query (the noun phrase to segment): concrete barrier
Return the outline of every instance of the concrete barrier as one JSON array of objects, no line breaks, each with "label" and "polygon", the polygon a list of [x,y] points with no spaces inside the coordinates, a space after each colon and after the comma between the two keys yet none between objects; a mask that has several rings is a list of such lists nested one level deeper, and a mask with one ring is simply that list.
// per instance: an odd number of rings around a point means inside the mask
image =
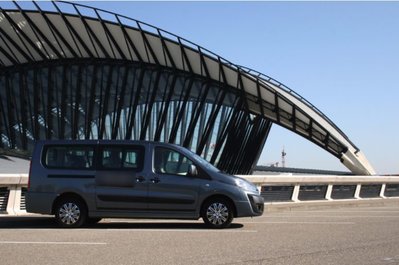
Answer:
[{"label": "concrete barrier", "polygon": [[294,202],[273,202],[265,203],[265,211],[268,212],[298,211],[310,211],[314,210],[327,209],[331,210],[336,209],[343,207],[357,208],[366,207],[380,207],[385,206],[389,207],[392,206],[399,207],[399,197],[389,197],[391,198],[355,199],[343,200],[321,201],[303,201],[292,203]]},{"label": "concrete barrier", "polygon": [[[239,177],[245,178],[256,184],[263,195],[267,195],[263,191],[265,187],[276,186],[286,186],[293,187],[288,201],[282,202],[267,202],[266,210],[271,211],[285,209],[292,210],[302,208],[308,209],[326,207],[334,207],[338,205],[353,205],[357,206],[364,205],[380,205],[390,203],[399,203],[399,188],[397,195],[390,193],[389,197],[386,196],[386,189],[387,185],[399,185],[399,177],[383,176],[342,176],[320,175],[243,175]],[[27,187],[28,181],[28,174],[0,174],[0,188],[6,188],[8,193],[7,202],[3,201],[4,207],[0,214],[17,215],[27,214],[24,208],[24,198],[23,189]],[[327,187],[321,199],[304,201],[300,199],[302,193],[308,192],[305,188],[314,185],[323,185]],[[352,199],[334,199],[332,195],[334,186],[349,185],[356,186]],[[378,194],[373,198],[364,198],[362,194],[362,186],[372,187],[378,184]]]},{"label": "concrete barrier", "polygon": [[0,214],[19,215],[26,214],[26,211],[21,206],[21,202],[25,200],[22,195],[22,188],[26,188],[28,183],[28,174],[0,174],[0,187],[7,187],[8,193],[8,201],[3,201],[5,207],[5,211],[1,211]]},{"label": "concrete barrier", "polygon": [[[342,176],[320,175],[243,175],[239,177],[244,177],[257,185],[262,194],[266,197],[266,192],[262,192],[267,187],[274,187],[283,186],[292,188],[292,192],[288,201],[266,201],[266,211],[298,210],[305,210],[327,208],[334,208],[343,206],[348,207],[375,206],[390,205],[392,204],[399,205],[399,177],[389,176]],[[323,195],[319,200],[308,200],[306,201],[300,200],[301,189],[312,185],[327,186],[326,190]],[[334,186],[355,186],[352,199],[334,199],[332,195]],[[376,186],[378,194],[371,198],[366,196],[366,192],[361,192],[370,186]],[[394,193],[386,191],[387,185],[392,186],[396,186],[396,190]]]}]

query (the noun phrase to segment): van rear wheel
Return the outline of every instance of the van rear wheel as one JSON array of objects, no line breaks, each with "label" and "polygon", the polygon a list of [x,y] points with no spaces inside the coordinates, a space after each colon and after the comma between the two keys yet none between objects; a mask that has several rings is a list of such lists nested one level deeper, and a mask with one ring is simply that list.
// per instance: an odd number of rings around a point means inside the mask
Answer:
[{"label": "van rear wheel", "polygon": [[85,205],[80,199],[72,197],[67,197],[60,200],[57,204],[55,211],[55,217],[57,222],[61,227],[70,228],[75,228],[80,227],[86,223],[87,219],[87,210]]},{"label": "van rear wheel", "polygon": [[206,225],[212,228],[219,228],[217,229],[229,227],[233,219],[233,206],[227,200],[220,198],[221,199],[215,198],[205,203],[202,208],[201,215]]}]

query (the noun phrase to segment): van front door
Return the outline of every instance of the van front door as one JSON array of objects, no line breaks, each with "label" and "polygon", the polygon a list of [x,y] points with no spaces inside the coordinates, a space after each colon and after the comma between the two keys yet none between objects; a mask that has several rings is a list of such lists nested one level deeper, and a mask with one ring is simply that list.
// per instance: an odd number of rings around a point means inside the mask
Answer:
[{"label": "van front door", "polygon": [[145,210],[148,208],[147,202],[148,190],[148,185],[143,176],[144,155],[145,147],[140,145],[128,146],[111,145],[109,146],[102,146],[99,151],[98,168],[96,175],[96,205],[98,211],[105,210],[111,210],[115,211],[122,210],[126,211]]},{"label": "van front door", "polygon": [[188,175],[188,168],[193,162],[181,153],[171,149],[163,147],[155,147],[153,156],[154,162],[154,171],[151,175],[149,183],[149,193],[148,200],[149,210],[158,211],[175,211],[181,213],[194,214],[198,203],[199,191],[201,185],[205,185],[206,180],[193,177]]}]

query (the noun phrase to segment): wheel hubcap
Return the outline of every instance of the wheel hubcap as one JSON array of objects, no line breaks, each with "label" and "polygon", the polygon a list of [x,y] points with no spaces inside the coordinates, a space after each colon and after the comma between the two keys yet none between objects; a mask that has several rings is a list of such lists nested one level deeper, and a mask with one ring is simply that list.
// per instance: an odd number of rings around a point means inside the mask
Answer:
[{"label": "wheel hubcap", "polygon": [[59,216],[61,221],[66,224],[69,225],[76,223],[79,220],[80,216],[80,210],[78,206],[76,204],[72,203],[66,203],[62,205],[59,210]]},{"label": "wheel hubcap", "polygon": [[220,203],[214,203],[210,205],[207,210],[206,215],[209,222],[215,225],[220,225],[224,223],[228,220],[229,213],[228,209],[224,204]]}]

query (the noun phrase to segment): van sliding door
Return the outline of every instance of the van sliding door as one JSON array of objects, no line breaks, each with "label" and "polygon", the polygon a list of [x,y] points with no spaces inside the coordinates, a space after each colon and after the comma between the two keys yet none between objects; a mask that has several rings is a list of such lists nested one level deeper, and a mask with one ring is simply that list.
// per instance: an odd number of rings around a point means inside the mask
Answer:
[{"label": "van sliding door", "polygon": [[147,203],[148,189],[148,184],[142,176],[143,171],[145,147],[140,145],[106,145],[100,146],[96,178],[96,205],[98,211],[105,210],[110,210],[115,211],[122,210],[126,211],[146,210],[148,207]]}]

